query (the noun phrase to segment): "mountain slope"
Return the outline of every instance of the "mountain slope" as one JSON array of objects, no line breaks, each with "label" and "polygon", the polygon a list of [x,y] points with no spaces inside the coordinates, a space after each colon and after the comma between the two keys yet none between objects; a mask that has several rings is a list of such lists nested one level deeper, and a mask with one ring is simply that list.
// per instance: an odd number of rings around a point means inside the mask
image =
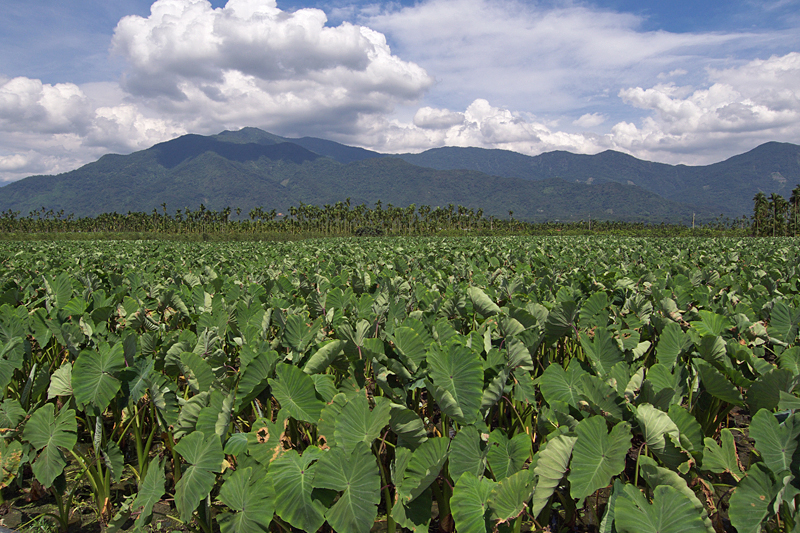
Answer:
[{"label": "mountain slope", "polygon": [[351,204],[374,204],[377,200],[397,206],[418,205],[445,206],[452,203],[485,210],[485,214],[506,217],[513,210],[515,218],[531,220],[578,220],[587,218],[662,221],[685,221],[691,219],[692,207],[663,199],[639,187],[612,183],[586,184],[553,179],[535,181],[528,179],[498,177],[468,170],[440,170],[412,165],[395,157],[380,157],[373,152],[313,139],[307,144],[351,162],[343,163],[259,130],[249,130],[208,137],[189,135],[126,156],[108,155],[77,170],[56,176],[33,176],[5,186],[0,197],[0,210],[13,210],[26,214],[43,206],[79,216],[94,215],[104,212],[151,211],[166,203],[170,211],[187,207],[195,210],[201,203],[210,208],[239,207],[246,213],[255,206],[281,211],[300,203],[323,205],[351,198]]}]

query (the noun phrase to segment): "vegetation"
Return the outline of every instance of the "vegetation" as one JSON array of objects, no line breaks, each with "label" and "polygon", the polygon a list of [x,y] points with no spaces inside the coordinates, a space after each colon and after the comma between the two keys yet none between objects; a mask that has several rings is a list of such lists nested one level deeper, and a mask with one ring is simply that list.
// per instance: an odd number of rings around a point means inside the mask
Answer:
[{"label": "vegetation", "polygon": [[320,236],[349,236],[512,235],[559,235],[600,234],[654,236],[744,236],[750,231],[746,219],[734,220],[720,217],[702,226],[692,227],[676,224],[654,224],[588,219],[575,222],[552,222],[534,223],[515,220],[513,211],[509,211],[509,218],[503,219],[485,215],[483,210],[450,204],[444,208],[412,205],[402,208],[378,201],[372,210],[364,204],[352,205],[349,198],[333,205],[316,206],[303,204],[288,209],[286,214],[258,207],[253,209],[245,216],[241,209],[232,210],[229,206],[217,212],[201,204],[199,210],[178,209],[173,216],[168,213],[166,203],[161,204],[161,212],[155,209],[150,213],[106,213],[99,216],[78,218],[42,208],[23,217],[17,212],[7,211],[0,214],[0,237],[8,239],[41,238],[153,238],[235,240],[278,240]]},{"label": "vegetation", "polygon": [[772,193],[768,199],[763,192],[757,193],[753,199],[754,205],[752,220],[752,226],[753,234],[757,236],[797,236],[800,231],[800,184],[793,189],[789,201],[776,193]]},{"label": "vegetation", "polygon": [[49,242],[0,244],[0,495],[13,502],[44,493],[52,504],[51,520],[63,531],[70,527],[78,503],[91,508],[99,526],[108,531],[157,529],[153,509],[167,507],[174,528],[211,532],[307,531],[368,532],[378,522],[388,531],[587,530],[629,532],[797,532],[800,470],[800,347],[796,346],[800,319],[800,248],[791,239],[624,239],[609,237],[473,237],[457,239],[428,238],[324,239],[290,243]]}]

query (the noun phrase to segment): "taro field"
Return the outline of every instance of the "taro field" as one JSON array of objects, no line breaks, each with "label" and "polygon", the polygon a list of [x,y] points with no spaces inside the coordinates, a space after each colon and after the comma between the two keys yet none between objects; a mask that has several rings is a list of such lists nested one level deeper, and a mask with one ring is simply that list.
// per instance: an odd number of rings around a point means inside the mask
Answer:
[{"label": "taro field", "polygon": [[800,532],[800,349],[796,345],[800,323],[800,262],[797,241],[785,239],[486,238],[308,240],[294,243],[34,242],[0,244],[0,518],[6,526],[41,531],[399,532],[582,531],[629,533]]}]

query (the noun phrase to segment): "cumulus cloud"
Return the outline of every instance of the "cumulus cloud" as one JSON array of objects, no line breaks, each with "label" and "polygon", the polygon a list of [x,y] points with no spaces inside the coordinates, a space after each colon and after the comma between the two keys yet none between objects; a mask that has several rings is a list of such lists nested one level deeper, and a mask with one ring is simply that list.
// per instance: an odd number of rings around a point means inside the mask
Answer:
[{"label": "cumulus cloud", "polygon": [[606,116],[600,113],[587,113],[582,115],[577,119],[573,123],[573,124],[582,128],[592,128],[598,126],[602,124],[607,120]]},{"label": "cumulus cloud", "polygon": [[416,101],[434,82],[425,70],[392,54],[384,35],[369,28],[345,22],[335,27],[326,26],[327,16],[320,9],[300,9],[291,13],[280,10],[274,0],[229,0],[223,8],[213,8],[207,0],[158,0],[152,5],[150,17],[127,16],[118,23],[111,48],[129,64],[122,85],[132,95],[200,130],[223,124],[227,127],[257,125],[286,132],[303,129],[313,122],[325,129],[348,128],[362,114],[391,112],[396,103]]},{"label": "cumulus cloud", "polygon": [[619,96],[626,103],[652,113],[640,126],[627,122],[617,123],[611,132],[615,145],[644,157],[673,160],[688,159],[694,162],[712,162],[724,152],[733,153],[752,148],[757,143],[771,140],[800,141],[800,53],[793,52],[786,55],[754,60],[737,67],[719,70],[709,69],[707,88],[678,87],[672,84],[659,84],[650,88],[634,87],[621,90]]}]

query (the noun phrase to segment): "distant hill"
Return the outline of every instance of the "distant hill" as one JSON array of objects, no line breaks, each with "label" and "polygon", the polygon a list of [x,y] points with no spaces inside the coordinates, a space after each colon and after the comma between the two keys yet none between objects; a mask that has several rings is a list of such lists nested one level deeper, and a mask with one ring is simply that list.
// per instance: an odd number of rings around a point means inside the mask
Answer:
[{"label": "distant hill", "polygon": [[129,155],[107,155],[76,170],[55,176],[33,176],[7,185],[0,190],[0,210],[27,212],[44,207],[86,217],[104,212],[150,211],[166,203],[170,212],[187,207],[195,210],[201,203],[210,208],[239,207],[246,213],[255,206],[282,211],[300,203],[324,205],[351,198],[351,204],[382,202],[396,206],[419,205],[444,206],[451,204],[484,209],[485,214],[506,218],[512,210],[515,218],[527,220],[559,220],[604,219],[688,222],[696,212],[700,222],[724,213],[733,216],[751,213],[752,197],[758,190],[787,194],[800,179],[800,146],[770,142],[750,152],[707,167],[674,166],[643,161],[611,150],[592,156],[553,152],[532,157],[507,151],[472,148],[440,148],[417,154],[387,155],[318,138],[287,139],[252,127],[210,136],[186,135]]},{"label": "distant hill", "polygon": [[531,156],[503,150],[449,147],[433,149],[419,154],[401,154],[397,156],[412,164],[439,169],[469,169],[500,176],[534,180],[561,178],[566,180],[594,183],[606,181],[637,185],[666,199],[681,202],[688,198],[702,209],[703,215],[724,213],[733,217],[752,214],[752,198],[759,190],[767,193],[776,192],[787,197],[794,186],[800,183],[800,146],[787,143],[770,142],[722,162],[706,166],[670,165],[644,161],[619,152],[607,151],[594,155],[581,155],[558,151]]}]

